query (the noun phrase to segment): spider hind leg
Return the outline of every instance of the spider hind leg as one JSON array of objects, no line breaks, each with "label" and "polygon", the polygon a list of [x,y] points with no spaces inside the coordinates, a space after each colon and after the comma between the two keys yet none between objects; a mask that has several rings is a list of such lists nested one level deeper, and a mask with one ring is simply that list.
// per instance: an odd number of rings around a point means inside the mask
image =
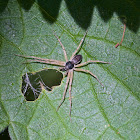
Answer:
[{"label": "spider hind leg", "polygon": [[68,86],[70,78],[70,73],[68,73],[68,75],[65,88],[63,95],[63,96],[59,105],[57,109],[57,111],[58,111],[60,107],[63,103],[65,100],[65,98]]},{"label": "spider hind leg", "polygon": [[105,87],[103,85],[97,77],[97,76],[93,74],[93,73],[88,70],[76,68],[73,69],[76,71],[83,72],[89,74],[95,78],[96,78],[96,80],[103,86],[101,87]]},{"label": "spider hind leg", "polygon": [[72,103],[71,91],[72,87],[73,75],[73,71],[74,70],[70,71],[70,77],[69,90],[69,95],[70,107],[70,113],[69,111],[70,121],[71,119],[71,115]]}]

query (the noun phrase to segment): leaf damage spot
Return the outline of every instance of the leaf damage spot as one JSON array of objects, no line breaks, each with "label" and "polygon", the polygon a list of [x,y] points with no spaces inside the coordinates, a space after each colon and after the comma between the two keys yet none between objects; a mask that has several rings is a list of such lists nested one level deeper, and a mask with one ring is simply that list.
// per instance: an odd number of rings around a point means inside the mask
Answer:
[{"label": "leaf damage spot", "polygon": [[39,71],[35,73],[27,73],[22,76],[22,86],[21,90],[24,96],[27,101],[32,101],[36,100],[39,96],[43,88],[48,91],[52,91],[53,87],[58,86],[60,85],[63,78],[63,74],[59,71],[54,69],[46,69]]}]

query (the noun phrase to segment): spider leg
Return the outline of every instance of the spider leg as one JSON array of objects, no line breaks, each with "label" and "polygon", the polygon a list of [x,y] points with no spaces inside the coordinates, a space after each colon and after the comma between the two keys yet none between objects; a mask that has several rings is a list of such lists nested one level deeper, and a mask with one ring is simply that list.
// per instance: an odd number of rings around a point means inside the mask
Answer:
[{"label": "spider leg", "polygon": [[82,45],[82,44],[84,40],[88,30],[87,30],[84,35],[84,36],[81,40],[79,45],[75,51],[72,55],[70,59],[71,61],[73,58],[79,50]]},{"label": "spider leg", "polygon": [[72,103],[71,91],[72,87],[73,75],[73,70],[71,70],[70,73],[70,77],[69,90],[69,96],[70,106],[70,110],[69,114],[70,116],[70,121],[71,119],[71,115]]},{"label": "spider leg", "polygon": [[87,70],[76,68],[73,69],[76,71],[87,73],[91,75],[95,78],[96,78],[97,81],[104,87],[103,85],[99,80],[96,75],[95,75],[88,70]]},{"label": "spider leg", "polygon": [[62,98],[60,103],[57,109],[57,111],[58,111],[60,107],[63,103],[65,99],[66,93],[68,86],[70,78],[70,72],[68,72],[68,75],[65,88],[63,95],[63,98]]},{"label": "spider leg", "polygon": [[90,60],[88,61],[74,66],[77,68],[77,67],[81,67],[87,65],[91,63],[98,63],[111,64],[111,63],[97,60],[92,61],[94,60]]},{"label": "spider leg", "polygon": [[23,57],[29,59],[33,59],[28,61],[31,62],[37,62],[49,64],[61,66],[65,66],[65,62],[57,60],[51,59],[45,59],[33,56],[29,56],[19,55],[15,55],[18,56]]},{"label": "spider leg", "polygon": [[67,63],[68,59],[67,56],[66,51],[62,43],[58,37],[55,33],[54,31],[55,38],[56,37],[60,44],[63,50],[65,59]]},{"label": "spider leg", "polygon": [[44,60],[46,61],[42,60],[38,60],[34,59],[36,60],[28,60],[28,62],[37,62],[49,64],[54,65],[61,66],[65,66],[65,62],[61,61],[57,61],[59,60],[55,61],[57,60],[52,61],[51,62],[49,58],[48,60],[50,61]]}]

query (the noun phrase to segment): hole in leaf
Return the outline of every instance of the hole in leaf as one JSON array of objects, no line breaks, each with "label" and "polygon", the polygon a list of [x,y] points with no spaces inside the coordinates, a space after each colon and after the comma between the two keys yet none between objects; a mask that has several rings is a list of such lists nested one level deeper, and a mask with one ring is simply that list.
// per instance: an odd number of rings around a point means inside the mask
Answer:
[{"label": "hole in leaf", "polygon": [[8,132],[8,127],[6,127],[4,131],[0,132],[0,139],[3,140],[11,140]]},{"label": "hole in leaf", "polygon": [[59,86],[61,83],[63,76],[63,74],[57,70],[53,69],[47,69],[34,73],[27,73],[22,76],[22,86],[21,90],[24,96],[27,101],[33,101],[37,99],[40,94],[42,90],[42,88],[43,88],[48,91],[51,91],[54,86]]}]

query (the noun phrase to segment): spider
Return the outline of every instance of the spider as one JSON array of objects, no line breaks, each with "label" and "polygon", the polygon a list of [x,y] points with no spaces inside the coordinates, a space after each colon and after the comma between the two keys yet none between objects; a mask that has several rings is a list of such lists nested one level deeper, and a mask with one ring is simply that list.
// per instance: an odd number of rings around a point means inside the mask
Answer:
[{"label": "spider", "polygon": [[80,50],[83,42],[87,33],[87,31],[86,31],[77,48],[74,52],[70,58],[70,60],[68,60],[67,54],[65,49],[63,45],[57,35],[54,33],[55,36],[59,42],[63,50],[64,55],[66,62],[57,60],[49,59],[45,59],[33,56],[28,56],[20,55],[16,55],[22,57],[29,59],[33,59],[29,62],[37,62],[49,64],[59,66],[61,66],[62,67],[58,69],[63,72],[66,71],[65,76],[67,76],[66,84],[65,87],[64,91],[63,96],[59,105],[57,109],[58,112],[58,110],[65,100],[66,93],[68,88],[68,84],[69,86],[69,94],[70,108],[69,115],[71,120],[72,99],[71,93],[72,87],[73,75],[74,71],[81,72],[83,72],[89,74],[95,78],[96,78],[97,81],[103,86],[102,84],[96,76],[97,75],[95,75],[88,70],[78,68],[81,67],[82,67],[91,63],[103,63],[110,64],[110,63],[102,61],[94,60],[95,61],[91,60],[87,61],[88,62],[81,63],[82,59],[82,55],[77,55],[77,54]]}]

